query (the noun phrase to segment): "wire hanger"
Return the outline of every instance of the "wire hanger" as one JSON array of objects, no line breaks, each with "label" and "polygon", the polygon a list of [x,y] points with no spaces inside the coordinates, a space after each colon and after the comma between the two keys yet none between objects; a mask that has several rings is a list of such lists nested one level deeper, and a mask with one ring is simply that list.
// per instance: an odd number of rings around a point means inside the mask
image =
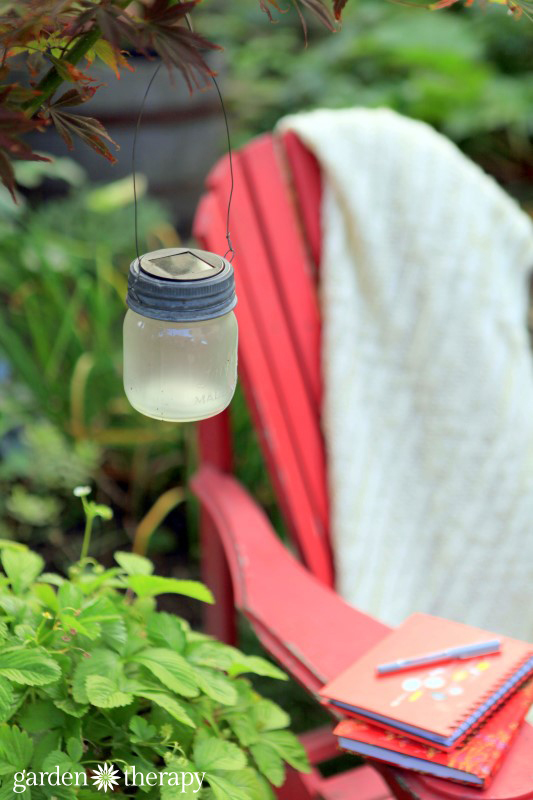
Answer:
[{"label": "wire hanger", "polygon": [[[148,83],[140,107],[135,128],[132,149],[132,165],[134,208],[134,234],[137,264],[140,264],[140,256],[138,236],[138,204],[136,180],[136,153],[138,136],[145,104],[151,88],[163,64],[161,61],[157,66]],[[234,188],[234,178],[232,152],[231,141],[227,113],[221,92],[215,76],[211,75],[211,79],[218,94],[223,114],[227,139],[230,173],[230,188],[226,218],[226,239],[228,247],[223,258],[229,257],[230,264],[232,262],[235,254],[230,237],[230,222],[231,206]],[[188,13],[185,17],[189,30],[193,33],[193,28]]]}]

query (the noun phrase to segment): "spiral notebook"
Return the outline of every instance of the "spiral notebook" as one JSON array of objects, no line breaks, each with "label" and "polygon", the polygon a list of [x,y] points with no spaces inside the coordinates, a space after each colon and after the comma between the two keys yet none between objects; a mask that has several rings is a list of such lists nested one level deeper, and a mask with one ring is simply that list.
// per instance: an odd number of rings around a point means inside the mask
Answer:
[{"label": "spiral notebook", "polygon": [[[528,677],[533,674],[533,645],[449,620],[425,614],[418,613],[411,616],[348,669],[320,690],[320,695],[333,707],[443,749],[452,749]],[[378,677],[375,666],[400,659],[495,638],[501,639],[500,653],[464,660],[458,659],[437,665],[425,666]]]},{"label": "spiral notebook", "polygon": [[393,765],[414,770],[437,777],[486,789],[499,768],[533,701],[533,679],[529,679],[471,735],[459,746],[448,752],[443,751],[360,720],[346,719],[339,723],[334,732],[338,737],[339,744],[342,748],[367,758],[371,758]]}]

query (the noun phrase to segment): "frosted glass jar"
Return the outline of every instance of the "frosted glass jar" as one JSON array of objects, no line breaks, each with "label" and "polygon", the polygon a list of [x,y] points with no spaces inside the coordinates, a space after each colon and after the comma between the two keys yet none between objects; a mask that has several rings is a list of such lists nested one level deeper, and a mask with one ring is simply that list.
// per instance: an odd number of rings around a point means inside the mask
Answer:
[{"label": "frosted glass jar", "polygon": [[237,378],[237,322],[232,309],[236,303],[232,265],[220,257],[205,251],[185,249],[165,249],[144,255],[130,266],[127,302],[129,307],[124,322],[124,388],[130,404],[142,414],[161,420],[184,422],[205,419],[219,413],[228,406],[234,394]]}]

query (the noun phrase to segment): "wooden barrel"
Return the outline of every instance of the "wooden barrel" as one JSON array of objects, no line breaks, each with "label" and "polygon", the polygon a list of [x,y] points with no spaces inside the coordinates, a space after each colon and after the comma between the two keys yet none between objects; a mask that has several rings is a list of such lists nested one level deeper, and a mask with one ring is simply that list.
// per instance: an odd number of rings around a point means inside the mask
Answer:
[{"label": "wooden barrel", "polygon": [[[155,79],[145,103],[137,145],[136,170],[147,176],[150,193],[162,199],[171,209],[175,224],[181,232],[187,233],[207,172],[224,151],[226,144],[222,110],[215,88],[190,93],[181,74],[176,69],[170,77],[164,65]],[[106,67],[94,64],[87,72],[103,85],[87,104],[72,109],[74,113],[84,113],[100,120],[120,148],[116,155],[118,162],[113,165],[82,142],[74,137],[74,149],[71,153],[53,128],[31,139],[34,148],[57,155],[69,155],[86,169],[91,179],[96,182],[108,182],[131,174],[133,137],[143,96],[159,61],[134,56],[127,59],[135,71],[122,70],[120,80]],[[218,81],[223,88],[223,78]]]}]

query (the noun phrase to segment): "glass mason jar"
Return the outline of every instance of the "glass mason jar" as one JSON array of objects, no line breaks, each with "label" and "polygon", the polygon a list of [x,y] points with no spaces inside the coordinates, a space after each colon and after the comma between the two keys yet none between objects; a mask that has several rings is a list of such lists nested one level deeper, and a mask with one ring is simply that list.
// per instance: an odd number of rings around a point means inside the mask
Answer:
[{"label": "glass mason jar", "polygon": [[205,419],[219,413],[228,406],[234,394],[237,378],[237,323],[233,310],[236,303],[232,265],[217,255],[203,251],[186,249],[166,249],[150,253],[133,262],[130,268],[127,302],[129,307],[124,322],[124,388],[130,404],[144,415],[161,420],[183,422]]}]

